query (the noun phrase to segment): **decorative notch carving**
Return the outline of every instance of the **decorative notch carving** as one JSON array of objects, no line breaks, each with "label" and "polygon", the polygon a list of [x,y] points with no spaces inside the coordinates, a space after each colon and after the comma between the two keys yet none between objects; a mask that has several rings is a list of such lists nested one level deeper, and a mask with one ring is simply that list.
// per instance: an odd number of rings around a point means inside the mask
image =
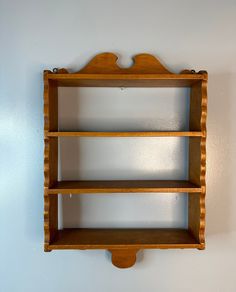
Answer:
[{"label": "decorative notch carving", "polygon": [[[163,65],[160,63],[159,59],[150,54],[144,53],[135,55],[132,59],[133,59],[133,63],[130,67],[124,68],[120,67],[117,63],[119,57],[113,53],[107,52],[103,53],[97,55],[86,65],[80,70],[73,73],[70,73],[67,69],[63,68],[55,68],[54,67],[52,71],[48,70],[44,70],[44,74],[50,73],[51,74],[175,74],[170,71]],[[204,79],[207,80],[207,72],[202,70],[198,72],[194,70],[185,69],[178,74],[199,74],[204,75]]]},{"label": "decorative notch carving", "polygon": [[91,74],[149,74],[173,74],[163,66],[158,59],[153,56],[149,54],[139,54],[133,57],[133,65],[127,68],[122,68],[118,66],[117,61],[119,57],[112,53],[103,53],[95,56],[86,66],[76,73]]},{"label": "decorative notch carving", "polygon": [[[159,60],[155,57],[149,54],[144,53],[136,55],[132,58],[134,64],[127,68],[122,68],[117,64],[118,56],[113,53],[106,52],[108,53],[102,53],[97,55],[84,67],[80,70],[70,74],[174,74],[163,66]],[[68,70],[64,68],[53,68],[53,71],[45,70],[44,73],[63,74],[69,74]]]}]

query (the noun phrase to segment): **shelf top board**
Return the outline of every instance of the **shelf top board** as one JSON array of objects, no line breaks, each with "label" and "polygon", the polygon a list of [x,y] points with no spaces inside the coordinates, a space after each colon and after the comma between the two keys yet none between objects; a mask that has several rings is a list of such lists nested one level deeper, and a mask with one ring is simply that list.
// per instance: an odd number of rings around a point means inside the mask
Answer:
[{"label": "shelf top board", "polygon": [[44,71],[44,78],[55,82],[57,86],[68,87],[78,86],[85,87],[187,87],[191,86],[197,82],[207,79],[207,71],[199,71],[198,73],[193,70],[184,70],[177,74],[173,73],[164,67],[157,58],[149,54],[141,54],[134,56],[132,67],[124,68],[119,67],[117,63],[118,57],[112,53],[103,53],[94,57],[85,67],[78,71],[70,74],[67,69],[63,68],[62,69],[54,68],[53,71],[47,70]]}]

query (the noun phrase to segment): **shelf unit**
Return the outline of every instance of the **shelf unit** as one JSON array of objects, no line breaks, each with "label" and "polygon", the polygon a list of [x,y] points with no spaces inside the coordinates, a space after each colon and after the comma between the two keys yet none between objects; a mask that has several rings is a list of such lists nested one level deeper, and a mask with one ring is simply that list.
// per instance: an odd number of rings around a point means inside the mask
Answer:
[{"label": "shelf unit", "polygon": [[[178,74],[171,73],[154,56],[147,54],[136,55],[133,59],[133,65],[128,68],[120,68],[117,64],[117,56],[111,53],[104,53],[96,56],[81,70],[72,74],[65,69],[44,70],[44,123],[45,127],[44,136],[45,145],[44,160],[44,174],[45,178],[44,187],[44,219],[45,241],[44,248],[46,252],[56,249],[108,249],[112,255],[112,263],[119,268],[131,267],[135,263],[137,251],[141,249],[190,248],[205,249],[205,201],[206,187],[205,182],[206,160],[206,125],[207,103],[207,71],[184,70]],[[99,131],[58,131],[58,87],[72,87],[190,87],[190,98],[189,131],[118,131],[109,132]],[[58,137],[68,137],[68,139],[76,137],[189,137],[189,177],[187,181],[165,180],[144,180],[82,181],[58,181]],[[150,193],[188,193],[188,229],[168,229],[164,228],[148,229],[114,229],[91,229],[83,228],[58,230],[58,194],[66,195],[73,194],[114,193]]]}]

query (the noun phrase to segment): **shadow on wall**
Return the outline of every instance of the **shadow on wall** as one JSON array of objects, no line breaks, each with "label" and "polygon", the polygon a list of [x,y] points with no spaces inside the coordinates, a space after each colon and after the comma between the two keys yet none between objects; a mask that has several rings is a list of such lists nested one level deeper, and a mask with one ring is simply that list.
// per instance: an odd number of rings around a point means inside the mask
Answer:
[{"label": "shadow on wall", "polygon": [[236,109],[232,102],[233,90],[235,86],[233,83],[235,76],[225,73],[226,74],[209,75],[208,100],[208,113],[207,128],[208,132],[207,143],[207,200],[206,198],[207,206],[207,235],[213,235],[223,233],[228,233],[236,230],[236,226],[233,221],[232,212],[236,212],[232,208],[233,204],[231,195],[235,190],[235,178],[233,181],[232,170],[236,167],[235,162],[232,158],[234,153],[235,157],[235,149],[232,148],[232,140],[235,139],[235,134],[233,134],[233,129],[235,128],[234,121],[229,118],[233,116],[231,112]]},{"label": "shadow on wall", "polygon": [[60,130],[106,131],[159,131],[169,131],[167,130],[183,131],[188,128],[189,89],[185,88],[70,88],[67,87],[59,89],[59,126]]},{"label": "shadow on wall", "polygon": [[[124,89],[116,88],[60,88],[59,95],[59,124],[60,130],[94,130],[99,131],[144,130],[188,130],[189,89],[183,88],[128,88]],[[59,179],[68,180],[90,179],[94,180],[119,179],[170,179],[182,180],[187,179],[188,169],[188,138],[169,137],[167,138],[60,138],[60,160]],[[117,194],[113,196],[91,196],[83,196],[74,195],[60,198],[60,227],[168,227],[187,227],[187,194],[168,194],[168,196],[159,194],[143,195],[122,195]]]},{"label": "shadow on wall", "polygon": [[[231,74],[225,73],[223,74],[209,74],[208,101],[208,117],[207,124],[208,128],[207,147],[207,227],[207,235],[212,235],[231,232],[236,230],[235,224],[231,221],[233,220],[232,200],[229,194],[235,190],[235,182],[232,177],[232,171],[236,166],[234,160],[231,159],[232,155],[235,151],[231,145],[234,138],[233,131],[234,127],[232,119],[230,120],[231,113],[234,109],[234,101],[229,99],[233,94],[234,86],[233,81],[235,77]],[[38,228],[28,222],[26,228],[30,230],[30,238],[36,231],[35,238],[42,237],[42,216],[41,209],[43,205],[42,194],[39,190],[37,193],[38,197],[32,196],[26,202],[31,206],[27,207],[32,210],[33,205],[38,210],[33,214],[39,214],[40,220],[37,220],[38,224]],[[79,104],[77,104],[73,110],[76,112],[78,110]],[[41,100],[42,89],[40,91],[39,100]],[[67,99],[69,110],[71,107]],[[217,119],[213,119],[213,117],[217,117]]]}]

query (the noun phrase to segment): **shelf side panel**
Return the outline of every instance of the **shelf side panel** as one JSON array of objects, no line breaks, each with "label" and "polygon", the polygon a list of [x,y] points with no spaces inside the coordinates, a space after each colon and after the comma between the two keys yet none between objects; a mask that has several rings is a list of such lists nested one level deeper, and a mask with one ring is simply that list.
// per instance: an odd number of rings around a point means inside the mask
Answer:
[{"label": "shelf side panel", "polygon": [[51,80],[48,79],[48,74],[44,72],[44,130],[45,132],[50,131],[58,131],[58,88],[55,81]]},{"label": "shelf side panel", "polygon": [[44,221],[45,243],[45,251],[48,251],[48,246],[52,240],[55,236],[58,228],[58,196],[53,197],[49,196],[48,191],[49,187],[53,185],[57,180],[57,176],[58,172],[57,168],[58,162],[58,138],[45,138],[44,166]]},{"label": "shelf side panel", "polygon": [[45,135],[44,142],[44,225],[45,243],[44,245],[45,251],[49,251],[48,246],[55,236],[58,228],[58,197],[56,196],[52,198],[48,194],[48,188],[56,182],[58,178],[58,137],[48,137],[47,134],[50,131],[58,131],[58,90],[56,86],[55,82],[48,80],[47,71],[44,74],[44,131]]},{"label": "shelf side panel", "polygon": [[192,193],[188,195],[188,223],[189,229],[193,235],[196,239],[202,245],[202,249],[204,248],[205,240],[205,193],[203,192],[201,193]]},{"label": "shelf side panel", "polygon": [[206,129],[207,107],[207,73],[204,73],[204,80],[193,85],[191,90],[190,107],[190,131],[202,131],[202,137],[189,137],[189,179],[191,182],[201,186],[202,191],[197,194],[189,194],[189,198],[188,209],[189,213],[188,217],[189,221],[189,228],[195,238],[199,241],[201,245],[200,249],[204,249],[205,245],[205,206],[206,184],[205,178],[206,172]]},{"label": "shelf side panel", "polygon": [[202,135],[203,136],[199,138],[195,137],[189,137],[189,177],[190,181],[205,188],[206,159],[206,128],[207,106],[207,74],[206,79],[200,82],[193,86],[191,90],[190,113],[190,130],[195,131],[201,131]]},{"label": "shelf side panel", "polygon": [[189,178],[190,182],[199,186],[201,186],[201,138],[197,137],[190,137],[189,140]]},{"label": "shelf side panel", "polygon": [[190,102],[190,108],[189,125],[189,129],[192,131],[200,131],[201,129],[201,121],[202,109],[201,105],[202,101],[202,82],[198,82],[191,87]]},{"label": "shelf side panel", "polygon": [[44,250],[46,251],[50,251],[49,246],[56,236],[58,228],[58,196],[49,196],[45,190],[44,201]]},{"label": "shelf side panel", "polygon": [[58,178],[58,137],[48,137],[48,132],[53,131],[58,131],[58,88],[54,82],[48,80],[48,75],[47,70],[44,74],[44,131],[45,135],[44,144],[44,187],[47,188],[54,184]]}]

